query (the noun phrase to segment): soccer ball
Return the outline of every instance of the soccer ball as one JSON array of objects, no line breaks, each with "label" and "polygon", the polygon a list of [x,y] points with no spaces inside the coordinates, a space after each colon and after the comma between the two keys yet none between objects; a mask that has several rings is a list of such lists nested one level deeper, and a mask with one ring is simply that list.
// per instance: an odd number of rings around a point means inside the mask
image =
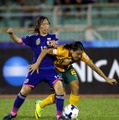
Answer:
[{"label": "soccer ball", "polygon": [[75,106],[70,104],[66,106],[63,111],[63,116],[68,120],[74,120],[78,117],[79,111],[79,109]]}]

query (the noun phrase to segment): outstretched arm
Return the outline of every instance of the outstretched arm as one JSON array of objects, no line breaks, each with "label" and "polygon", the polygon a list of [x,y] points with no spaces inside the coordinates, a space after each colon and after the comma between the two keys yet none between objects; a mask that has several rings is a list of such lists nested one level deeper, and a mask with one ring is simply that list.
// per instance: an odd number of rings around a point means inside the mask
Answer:
[{"label": "outstretched arm", "polygon": [[14,34],[14,30],[11,28],[10,27],[7,31],[8,35],[9,34],[13,41],[17,43],[21,43],[21,39]]},{"label": "outstretched arm", "polygon": [[97,67],[90,59],[87,63],[87,65],[91,67],[92,71],[93,70],[106,80],[106,82],[112,85],[115,84],[117,84],[117,81],[114,79],[108,78],[99,67]]}]

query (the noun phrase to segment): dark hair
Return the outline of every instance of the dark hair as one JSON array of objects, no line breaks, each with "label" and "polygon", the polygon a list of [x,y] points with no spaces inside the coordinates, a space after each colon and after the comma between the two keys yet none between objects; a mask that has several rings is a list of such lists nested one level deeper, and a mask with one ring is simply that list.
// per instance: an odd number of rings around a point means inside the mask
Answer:
[{"label": "dark hair", "polygon": [[42,23],[45,19],[47,19],[49,23],[50,25],[50,23],[47,17],[43,16],[39,16],[41,17],[38,17],[34,26],[34,33],[40,33],[39,28]]},{"label": "dark hair", "polygon": [[84,51],[84,47],[82,43],[79,41],[74,41],[76,42],[71,42],[73,43],[69,44],[64,45],[64,48],[69,49],[71,49],[75,51],[79,49],[83,51]]}]

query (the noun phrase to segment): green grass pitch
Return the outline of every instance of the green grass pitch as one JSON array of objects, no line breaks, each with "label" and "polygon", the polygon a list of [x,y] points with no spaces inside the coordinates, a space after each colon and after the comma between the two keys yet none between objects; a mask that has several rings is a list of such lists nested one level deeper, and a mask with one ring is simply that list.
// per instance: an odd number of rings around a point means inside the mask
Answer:
[{"label": "green grass pitch", "polygon": [[[78,118],[78,120],[119,120],[119,98],[105,97],[101,97],[99,98],[81,98],[78,107],[80,112]],[[18,116],[13,120],[35,120],[34,112],[35,108],[35,101],[38,99],[36,98],[28,98],[20,109],[18,113]],[[2,120],[3,116],[4,116],[10,112],[13,102],[14,99],[4,99],[0,98],[0,120]],[[51,105],[46,107],[45,107],[43,111],[42,118],[39,120],[55,120],[55,105]],[[68,99],[66,97],[65,101],[65,105],[69,104],[68,103]]]}]

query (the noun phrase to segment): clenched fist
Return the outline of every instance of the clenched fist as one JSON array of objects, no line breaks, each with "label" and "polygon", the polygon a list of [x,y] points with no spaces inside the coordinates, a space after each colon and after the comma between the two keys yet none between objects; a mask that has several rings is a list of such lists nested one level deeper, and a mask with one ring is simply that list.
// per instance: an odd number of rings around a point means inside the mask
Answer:
[{"label": "clenched fist", "polygon": [[13,28],[9,28],[7,31],[8,34],[13,34],[14,32]]}]

